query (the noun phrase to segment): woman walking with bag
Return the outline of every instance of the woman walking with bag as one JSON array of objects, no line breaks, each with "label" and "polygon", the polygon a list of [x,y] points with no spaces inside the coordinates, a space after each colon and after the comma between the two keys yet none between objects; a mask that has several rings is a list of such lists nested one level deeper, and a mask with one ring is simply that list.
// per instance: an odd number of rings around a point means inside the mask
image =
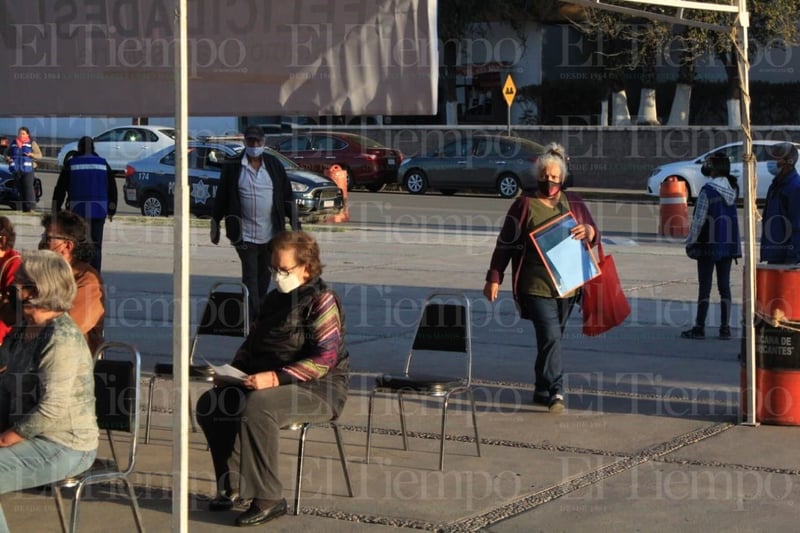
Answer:
[{"label": "woman walking with bag", "polygon": [[535,380],[534,403],[547,405],[550,413],[559,414],[564,410],[562,356],[561,340],[566,322],[577,298],[578,290],[563,296],[559,295],[543,261],[529,235],[533,231],[559,216],[572,212],[578,224],[569,231],[574,239],[585,240],[592,246],[599,240],[599,232],[585,203],[575,194],[563,192],[567,157],[564,148],[560,145],[553,143],[545,147],[545,152],[535,163],[534,174],[537,178],[537,188],[535,192],[521,195],[510,207],[495,246],[483,291],[489,301],[496,301],[507,263],[512,262],[512,292],[521,317],[532,321],[536,335],[537,351],[535,366]]},{"label": "woman walking with bag", "polygon": [[681,338],[694,339],[704,339],[713,275],[716,269],[718,291],[720,295],[720,317],[719,338],[724,339],[731,339],[730,319],[731,305],[730,272],[733,260],[742,256],[736,202],[738,191],[736,178],[730,175],[730,162],[727,156],[709,156],[704,162],[700,172],[710,179],[701,189],[696,202],[689,234],[686,243],[686,254],[697,261],[698,286],[698,303],[694,327],[681,333]]}]

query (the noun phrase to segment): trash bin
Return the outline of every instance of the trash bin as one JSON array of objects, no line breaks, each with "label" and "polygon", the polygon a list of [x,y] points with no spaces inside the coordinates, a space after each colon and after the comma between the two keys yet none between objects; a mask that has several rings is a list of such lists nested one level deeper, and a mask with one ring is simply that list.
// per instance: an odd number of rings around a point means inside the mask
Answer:
[{"label": "trash bin", "polygon": [[688,193],[685,182],[674,176],[670,176],[661,183],[659,194],[660,198],[659,225],[659,234],[663,236],[684,238],[688,236],[689,232],[689,219],[687,197],[688,199]]},{"label": "trash bin", "polygon": [[[756,308],[755,333],[756,421],[767,424],[788,425],[800,425],[800,296],[796,288],[800,282],[800,270],[793,269],[791,265],[758,265],[756,271]],[[742,368],[742,404],[744,412],[747,396],[746,367]]]}]

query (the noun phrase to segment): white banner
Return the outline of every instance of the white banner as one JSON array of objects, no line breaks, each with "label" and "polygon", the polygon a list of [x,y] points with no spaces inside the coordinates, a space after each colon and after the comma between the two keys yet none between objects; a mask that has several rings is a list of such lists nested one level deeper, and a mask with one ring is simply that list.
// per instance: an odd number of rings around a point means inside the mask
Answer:
[{"label": "white banner", "polygon": [[[192,115],[288,115],[435,114],[438,79],[438,61],[435,0],[191,0],[188,7],[189,109]],[[0,116],[162,116],[174,114],[174,12],[172,0],[0,0],[0,18]]]}]

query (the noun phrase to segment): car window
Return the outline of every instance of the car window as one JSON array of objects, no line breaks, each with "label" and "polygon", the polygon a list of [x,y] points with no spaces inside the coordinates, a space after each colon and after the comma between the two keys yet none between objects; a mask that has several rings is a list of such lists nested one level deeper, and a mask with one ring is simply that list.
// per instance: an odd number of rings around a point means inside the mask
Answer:
[{"label": "car window", "polygon": [[312,139],[312,149],[315,150],[328,151],[344,149],[347,145],[344,141],[334,137],[320,136],[314,136]]},{"label": "car window", "polygon": [[205,167],[211,169],[221,169],[222,163],[226,157],[224,152],[213,149],[208,149],[206,156],[205,163]]},{"label": "car window", "polygon": [[490,139],[484,138],[480,138],[475,140],[474,145],[474,153],[476,157],[490,157],[492,154],[492,144]]},{"label": "car window", "polygon": [[742,163],[742,149],[741,145],[733,145],[717,150],[710,155],[717,156],[725,156],[729,158],[731,164],[738,163]]},{"label": "car window", "polygon": [[114,129],[103,133],[94,139],[95,142],[117,142],[125,138],[126,129]]},{"label": "car window", "polygon": [[468,140],[459,140],[447,144],[443,147],[442,154],[445,157],[465,157],[467,154],[467,150]]},{"label": "car window", "polygon": [[756,160],[760,162],[763,161],[767,161],[772,158],[770,158],[767,152],[767,145],[754,145],[753,150],[755,154]]},{"label": "car window", "polygon": [[521,151],[519,146],[515,143],[500,139],[497,144],[497,148],[498,154],[504,157],[515,157],[519,156]]},{"label": "car window", "polygon": [[279,144],[279,151],[299,151],[310,150],[311,146],[310,139],[305,136],[296,136],[288,139]]},{"label": "car window", "polygon": [[160,163],[164,165],[171,166],[175,166],[175,150],[171,151],[160,160]]},{"label": "car window", "polygon": [[141,137],[140,142],[158,142],[158,137],[153,131],[144,129],[135,129],[136,133]]},{"label": "car window", "polygon": [[[160,129],[159,132],[174,140],[175,140],[176,134],[176,133],[174,129]],[[153,135],[156,139],[157,141],[157,135],[153,134]]]}]

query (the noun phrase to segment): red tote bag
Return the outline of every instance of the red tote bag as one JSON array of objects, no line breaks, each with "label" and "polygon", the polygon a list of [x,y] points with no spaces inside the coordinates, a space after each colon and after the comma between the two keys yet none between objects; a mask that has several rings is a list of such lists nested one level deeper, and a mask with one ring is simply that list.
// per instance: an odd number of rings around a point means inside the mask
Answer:
[{"label": "red tote bag", "polygon": [[583,285],[582,294],[583,333],[588,336],[597,336],[623,323],[630,313],[631,309],[623,290],[619,279],[615,263],[611,255],[604,255],[602,243],[598,243],[598,262],[601,274]]}]

